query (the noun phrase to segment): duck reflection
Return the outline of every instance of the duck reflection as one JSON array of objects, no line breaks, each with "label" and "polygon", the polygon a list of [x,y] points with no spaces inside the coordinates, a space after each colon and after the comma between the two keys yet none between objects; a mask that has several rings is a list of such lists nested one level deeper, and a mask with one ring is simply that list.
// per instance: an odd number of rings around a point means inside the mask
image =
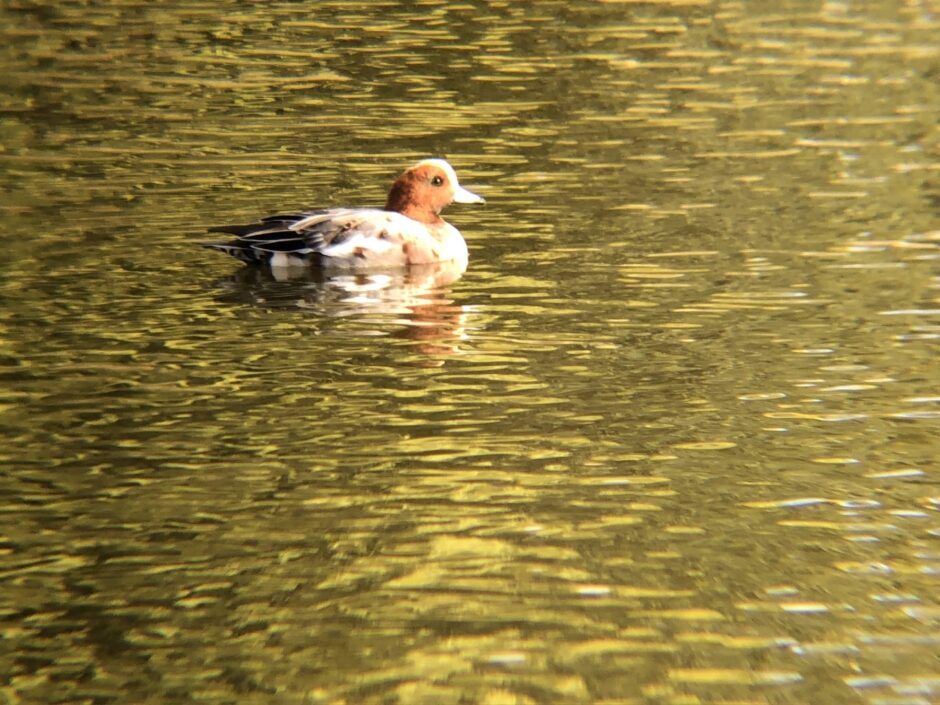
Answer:
[{"label": "duck reflection", "polygon": [[453,354],[459,351],[459,343],[467,337],[465,327],[470,308],[453,302],[449,287],[460,278],[466,267],[465,263],[451,261],[409,266],[405,268],[372,272],[357,272],[315,267],[287,268],[247,267],[215,283],[221,290],[220,300],[275,310],[296,310],[329,318],[354,318],[376,325],[362,330],[362,335],[385,335],[416,341],[418,350],[431,355]]}]

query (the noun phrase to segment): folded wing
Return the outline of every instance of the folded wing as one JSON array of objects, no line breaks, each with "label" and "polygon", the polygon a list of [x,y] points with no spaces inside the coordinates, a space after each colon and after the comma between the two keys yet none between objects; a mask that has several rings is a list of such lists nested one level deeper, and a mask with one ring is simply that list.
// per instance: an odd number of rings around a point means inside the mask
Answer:
[{"label": "folded wing", "polygon": [[429,262],[437,244],[425,226],[396,212],[373,209],[330,209],[326,210],[269,216],[256,223],[215,227],[209,231],[236,235],[235,239],[227,242],[205,243],[207,247],[225,252],[243,261],[251,263],[267,263],[273,266],[305,266],[313,263],[353,268],[402,265],[422,259]]}]

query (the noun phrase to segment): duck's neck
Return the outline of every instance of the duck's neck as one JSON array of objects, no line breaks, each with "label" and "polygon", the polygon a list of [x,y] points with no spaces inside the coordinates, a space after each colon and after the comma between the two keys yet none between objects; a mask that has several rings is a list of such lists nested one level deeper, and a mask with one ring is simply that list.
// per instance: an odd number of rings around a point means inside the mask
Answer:
[{"label": "duck's neck", "polygon": [[427,205],[416,202],[410,195],[411,190],[396,182],[391,189],[385,206],[385,210],[398,212],[416,221],[429,225],[438,225],[444,222],[438,211]]}]

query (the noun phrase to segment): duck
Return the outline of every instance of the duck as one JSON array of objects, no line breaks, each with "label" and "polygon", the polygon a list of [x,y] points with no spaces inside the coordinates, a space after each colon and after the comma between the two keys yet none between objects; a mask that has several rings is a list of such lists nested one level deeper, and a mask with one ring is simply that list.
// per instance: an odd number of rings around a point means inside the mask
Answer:
[{"label": "duck", "polygon": [[226,233],[237,237],[225,242],[206,242],[203,246],[226,253],[248,264],[266,265],[272,269],[314,267],[357,271],[451,262],[464,269],[468,259],[467,245],[460,231],[441,217],[441,211],[451,203],[480,204],[486,202],[483,198],[461,186],[454,168],[444,159],[433,158],[420,161],[403,172],[392,184],[384,208],[334,208],[268,216],[254,223],[211,227],[208,232]]}]

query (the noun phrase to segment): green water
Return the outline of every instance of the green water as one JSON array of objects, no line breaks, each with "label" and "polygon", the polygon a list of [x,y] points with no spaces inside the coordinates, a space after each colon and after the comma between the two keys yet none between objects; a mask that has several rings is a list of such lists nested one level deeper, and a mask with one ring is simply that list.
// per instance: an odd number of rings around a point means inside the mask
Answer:
[{"label": "green water", "polygon": [[[940,7],[935,0],[882,2],[591,2],[46,3],[12,0],[0,6],[0,207],[3,217],[0,296],[0,703],[263,703],[449,705],[780,703],[940,704],[940,130]],[[389,183],[404,167],[425,156],[445,156],[488,205],[447,211],[470,243],[470,269],[456,282],[427,274],[281,281],[198,246],[206,227],[299,208],[383,203]]]}]

